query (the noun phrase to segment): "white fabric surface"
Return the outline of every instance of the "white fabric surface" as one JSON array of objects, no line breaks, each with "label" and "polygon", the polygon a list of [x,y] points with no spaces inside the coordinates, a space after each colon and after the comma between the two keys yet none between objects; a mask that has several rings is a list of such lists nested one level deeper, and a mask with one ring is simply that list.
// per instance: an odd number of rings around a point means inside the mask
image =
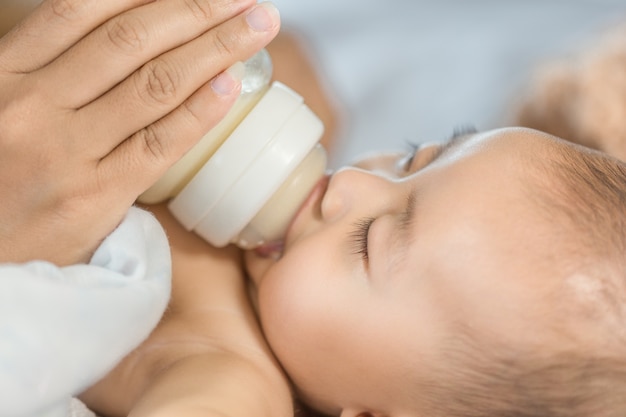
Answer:
[{"label": "white fabric surface", "polygon": [[[70,396],[76,395],[102,377],[122,358],[148,336],[161,317],[169,299],[171,270],[169,246],[163,230],[153,215],[133,207],[123,222],[100,246],[88,265],[76,265],[60,268],[46,262],[37,261],[24,264],[0,264],[0,417],[58,417],[70,415]],[[75,401],[72,405],[73,412],[81,412]]]},{"label": "white fabric surface", "polygon": [[70,404],[69,417],[96,417],[96,415],[84,405],[85,404],[75,398],[72,398]]}]

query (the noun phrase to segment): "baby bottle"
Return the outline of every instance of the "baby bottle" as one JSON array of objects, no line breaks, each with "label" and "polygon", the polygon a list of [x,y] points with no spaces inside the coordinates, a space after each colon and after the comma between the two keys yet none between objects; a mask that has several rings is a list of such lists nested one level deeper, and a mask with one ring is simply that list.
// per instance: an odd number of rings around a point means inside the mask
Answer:
[{"label": "baby bottle", "polygon": [[303,98],[280,82],[270,83],[272,64],[268,52],[263,50],[246,62],[241,95],[223,120],[210,131],[156,183],[138,198],[144,204],[158,203],[171,198],[168,208],[187,230],[192,230],[214,246],[220,247],[233,243],[246,250],[282,239],[294,215],[326,171],[326,152],[319,142],[324,129],[321,120],[303,103]]}]

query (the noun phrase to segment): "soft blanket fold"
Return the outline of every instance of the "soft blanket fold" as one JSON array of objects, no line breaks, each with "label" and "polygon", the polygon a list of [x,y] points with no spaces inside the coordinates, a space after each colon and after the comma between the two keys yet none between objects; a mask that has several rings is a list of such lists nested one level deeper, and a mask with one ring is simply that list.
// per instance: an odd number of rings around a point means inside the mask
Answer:
[{"label": "soft blanket fold", "polygon": [[171,266],[169,249],[164,232],[153,215],[133,207],[118,228],[101,244],[89,264],[74,265],[61,268],[46,262],[36,261],[24,264],[0,264],[0,416],[22,417],[31,416],[59,417],[69,415],[70,397],[79,393],[111,370],[119,360],[146,338],[157,323],[167,305],[170,291]]}]

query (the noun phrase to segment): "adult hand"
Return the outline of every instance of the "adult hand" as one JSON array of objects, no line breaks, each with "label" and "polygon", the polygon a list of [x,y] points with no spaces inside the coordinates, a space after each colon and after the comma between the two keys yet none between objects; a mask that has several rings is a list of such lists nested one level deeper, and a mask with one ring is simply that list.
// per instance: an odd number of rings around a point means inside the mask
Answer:
[{"label": "adult hand", "polygon": [[23,21],[0,40],[0,202],[0,262],[18,262],[42,258],[62,265],[87,260],[102,239],[115,228],[137,196],[146,189],[226,113],[239,94],[240,83],[227,69],[237,61],[244,60],[266,45],[279,31],[279,19],[276,10],[268,3],[256,5],[255,0],[46,0]]}]

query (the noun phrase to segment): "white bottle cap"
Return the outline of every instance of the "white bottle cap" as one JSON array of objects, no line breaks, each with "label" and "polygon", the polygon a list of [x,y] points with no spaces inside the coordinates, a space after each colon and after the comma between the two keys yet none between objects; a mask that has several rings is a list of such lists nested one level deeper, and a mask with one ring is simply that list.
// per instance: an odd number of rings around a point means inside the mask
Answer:
[{"label": "white bottle cap", "polygon": [[323,124],[315,114],[304,104],[301,96],[279,82],[274,82],[269,90],[238,126],[229,137],[180,193],[169,204],[169,209],[187,230],[193,230],[216,247],[221,247],[231,242],[245,227],[319,141],[323,132]]}]

